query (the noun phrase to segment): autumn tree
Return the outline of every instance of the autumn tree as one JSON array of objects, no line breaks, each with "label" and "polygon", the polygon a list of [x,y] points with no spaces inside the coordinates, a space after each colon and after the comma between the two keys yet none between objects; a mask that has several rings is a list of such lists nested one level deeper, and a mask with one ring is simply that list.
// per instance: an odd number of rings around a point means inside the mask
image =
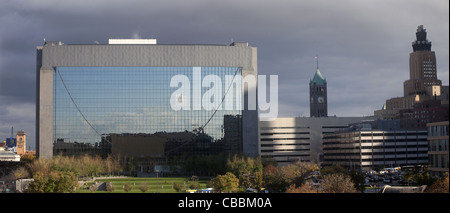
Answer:
[{"label": "autumn tree", "polygon": [[262,162],[260,158],[254,158],[235,155],[228,160],[226,166],[228,171],[234,174],[239,180],[239,187],[250,188],[248,187],[254,188],[258,188],[262,187],[263,183],[263,169]]},{"label": "autumn tree", "polygon": [[356,193],[357,191],[354,186],[353,182],[351,180],[350,176],[342,174],[343,173],[333,173],[335,174],[324,175],[323,180],[320,185],[319,191],[325,193]]},{"label": "autumn tree", "polygon": [[[269,163],[264,169],[264,174],[263,176],[265,187],[270,190],[276,192],[284,192],[290,188],[291,192],[295,191],[293,188],[303,187],[302,186],[305,182],[306,178],[314,171],[318,170],[318,166],[314,163],[310,163],[297,161],[295,163],[277,167]],[[306,189],[303,191],[307,191]]]},{"label": "autumn tree", "polygon": [[213,187],[215,191],[220,192],[225,192],[229,193],[234,191],[238,188],[239,184],[239,180],[233,173],[229,172],[228,172],[224,175],[219,175],[215,178],[210,181],[209,185]]},{"label": "autumn tree", "polygon": [[443,176],[439,178],[430,186],[426,189],[426,192],[429,193],[449,193],[449,174],[447,171]]},{"label": "autumn tree", "polygon": [[294,184],[290,185],[288,189],[284,192],[289,193],[316,193],[318,192],[318,188],[315,186],[314,186],[313,182],[309,180],[304,183],[299,187],[295,187],[297,186]]},{"label": "autumn tree", "polygon": [[272,164],[270,164],[265,167],[264,166],[263,175],[264,187],[271,191],[276,192],[283,192],[288,186],[289,188],[289,183],[282,176],[279,168]]}]

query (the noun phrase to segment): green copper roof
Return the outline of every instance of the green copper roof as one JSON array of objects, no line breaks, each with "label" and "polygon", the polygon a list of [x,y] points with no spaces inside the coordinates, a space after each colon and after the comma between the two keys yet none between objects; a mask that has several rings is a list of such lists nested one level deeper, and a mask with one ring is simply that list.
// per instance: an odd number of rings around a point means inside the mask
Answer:
[{"label": "green copper roof", "polygon": [[313,78],[310,82],[310,86],[311,85],[315,83],[317,84],[315,85],[324,85],[326,84],[326,80],[321,74],[319,70],[320,69],[317,69],[315,74]]}]

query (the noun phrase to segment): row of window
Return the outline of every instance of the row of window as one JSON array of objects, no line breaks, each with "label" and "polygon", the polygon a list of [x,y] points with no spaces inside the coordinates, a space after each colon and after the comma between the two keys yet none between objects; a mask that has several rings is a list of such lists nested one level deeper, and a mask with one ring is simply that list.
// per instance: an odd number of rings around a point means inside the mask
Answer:
[{"label": "row of window", "polygon": [[362,159],[326,159],[326,162],[369,162],[384,162],[387,164],[391,163],[396,164],[395,162],[401,161],[410,162],[412,161],[415,162],[419,161],[424,162],[428,162],[428,157],[409,157],[407,158],[380,158]]},{"label": "row of window", "polygon": [[361,136],[414,136],[415,138],[416,134],[418,136],[423,135],[427,135],[427,132],[425,131],[420,131],[418,132],[414,132],[414,134],[413,134],[410,132],[399,132],[377,133],[361,133]]},{"label": "row of window", "polygon": [[274,150],[261,150],[261,153],[268,153],[283,152],[289,151],[291,152],[298,151],[307,152],[305,151],[310,151],[310,149],[278,149]]},{"label": "row of window", "polygon": [[429,137],[440,136],[449,136],[449,125],[447,124],[448,125],[432,126],[428,127],[428,135]]},{"label": "row of window", "polygon": [[358,150],[362,149],[366,150],[385,149],[400,149],[411,148],[415,149],[422,148],[427,148],[428,151],[428,146],[425,144],[421,144],[423,145],[418,145],[410,146],[412,145],[396,146],[366,146],[358,147],[360,146],[340,147],[324,147],[323,149],[324,151],[329,150]]},{"label": "row of window", "polygon": [[311,138],[305,138],[301,137],[303,138],[264,138],[260,140],[263,141],[271,141],[286,140],[308,140]]},{"label": "row of window", "polygon": [[[362,140],[361,142],[357,141],[347,140],[349,141],[324,141],[323,144],[324,146],[331,145],[338,145],[336,144],[345,145],[349,145],[370,144],[384,144],[384,146],[390,146],[388,145],[395,146],[399,146],[407,144],[413,146],[411,145],[424,144],[428,142],[425,140],[405,139],[401,139],[399,140],[392,140],[378,141]],[[412,142],[416,142],[417,143],[412,143]]]},{"label": "row of window", "polygon": [[447,154],[445,155],[430,155],[429,157],[429,161],[430,167],[435,168],[444,168],[449,169],[449,155]]},{"label": "row of window", "polygon": [[444,139],[446,140],[433,140],[429,141],[429,150],[432,151],[449,151],[449,144],[448,139]]},{"label": "row of window", "polygon": [[297,146],[299,145],[304,146],[308,146],[311,144],[309,143],[293,143],[291,144],[261,144],[261,147],[268,147],[283,146]]},{"label": "row of window", "polygon": [[354,153],[349,152],[341,153],[333,153],[328,152],[323,156],[381,156],[400,155],[406,155],[410,156],[419,155],[428,155],[427,152],[428,151],[422,151],[414,150],[416,151],[412,151],[394,152],[376,152],[360,153],[358,152]]},{"label": "row of window", "polygon": [[264,136],[268,135],[283,134],[309,134],[309,132],[279,132],[275,133],[262,133],[259,135]]}]

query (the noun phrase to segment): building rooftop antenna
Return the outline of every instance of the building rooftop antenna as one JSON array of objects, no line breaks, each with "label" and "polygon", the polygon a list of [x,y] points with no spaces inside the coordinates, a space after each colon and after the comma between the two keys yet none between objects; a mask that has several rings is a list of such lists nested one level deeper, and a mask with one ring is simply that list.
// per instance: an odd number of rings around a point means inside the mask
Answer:
[{"label": "building rooftop antenna", "polygon": [[318,64],[319,59],[318,61],[318,55],[316,53],[315,60],[316,58],[317,70],[319,69],[319,64],[318,66],[319,62]]}]

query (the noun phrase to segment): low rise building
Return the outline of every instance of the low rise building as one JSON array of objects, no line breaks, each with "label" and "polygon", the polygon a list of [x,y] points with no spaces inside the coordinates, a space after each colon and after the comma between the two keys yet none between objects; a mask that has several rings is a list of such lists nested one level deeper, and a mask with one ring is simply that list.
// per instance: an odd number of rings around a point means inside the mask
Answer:
[{"label": "low rise building", "polygon": [[18,161],[16,162],[20,161],[20,155],[18,155],[10,151],[6,151],[2,148],[4,147],[0,147],[0,161]]},{"label": "low rise building", "polygon": [[378,168],[394,167],[414,165],[424,165],[428,163],[428,154],[427,131],[419,130],[410,131],[397,129],[393,130],[377,129],[372,129],[372,124],[359,124],[348,128],[348,129],[325,135],[323,139],[324,162],[324,166],[336,165],[340,165],[347,168],[368,171]]},{"label": "low rise building", "polygon": [[327,133],[332,133],[343,128],[347,128],[349,124],[354,123],[361,122],[365,120],[373,120],[375,117],[280,117],[272,121],[259,121],[260,131],[260,149],[261,157],[270,157],[275,159],[279,165],[288,164],[296,161],[309,162],[314,162],[320,165],[322,161],[323,152],[322,149],[322,136]]}]

